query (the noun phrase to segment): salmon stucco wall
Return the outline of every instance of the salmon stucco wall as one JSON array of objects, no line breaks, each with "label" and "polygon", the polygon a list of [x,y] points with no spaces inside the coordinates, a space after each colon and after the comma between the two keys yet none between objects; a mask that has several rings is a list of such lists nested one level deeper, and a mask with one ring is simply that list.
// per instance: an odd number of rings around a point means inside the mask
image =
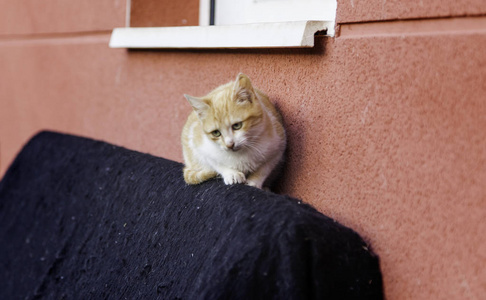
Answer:
[{"label": "salmon stucco wall", "polygon": [[151,0],[131,0],[130,20],[129,21],[131,27],[152,27],[175,26],[199,26],[199,1],[189,0],[177,0],[179,1],[161,0],[157,1]]},{"label": "salmon stucco wall", "polygon": [[448,0],[444,1],[438,0],[431,0],[427,1],[421,0],[410,0],[406,1],[398,0],[369,0],[365,1],[355,0],[338,0],[337,13],[337,23],[363,22],[406,19],[431,19],[445,17],[447,18],[455,16],[480,16],[486,14],[486,6],[483,0],[464,0],[456,1]]},{"label": "salmon stucco wall", "polygon": [[[176,50],[138,51],[108,48],[111,28],[124,25],[126,14],[124,1],[103,0],[96,3],[110,8],[92,12],[93,7],[79,8],[72,24],[64,15],[62,23],[50,24],[46,15],[32,17],[32,21],[10,19],[8,25],[0,22],[0,173],[4,172],[24,143],[39,130],[50,129],[100,139],[136,150],[181,161],[180,131],[191,109],[183,97],[184,93],[199,96],[232,79],[240,72],[248,74],[255,85],[267,93],[282,111],[289,139],[287,163],[277,191],[303,199],[324,213],[359,232],[380,257],[387,299],[481,299],[486,294],[486,180],[486,17],[484,10],[474,1],[436,1],[416,6],[395,1],[369,1],[369,12],[354,7],[368,7],[363,1],[338,1],[338,36],[331,38],[319,36],[314,49],[260,50]],[[32,3],[16,1],[14,13],[26,17]],[[49,7],[46,0],[45,14],[57,14],[59,7]],[[379,3],[383,14],[370,9]],[[0,9],[0,20],[5,20],[7,12]]]}]

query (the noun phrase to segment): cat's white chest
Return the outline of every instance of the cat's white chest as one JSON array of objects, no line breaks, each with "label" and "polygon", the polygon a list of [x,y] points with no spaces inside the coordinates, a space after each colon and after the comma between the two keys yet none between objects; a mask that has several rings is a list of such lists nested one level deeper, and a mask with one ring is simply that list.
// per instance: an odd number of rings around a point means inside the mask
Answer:
[{"label": "cat's white chest", "polygon": [[205,164],[213,168],[224,167],[239,171],[245,173],[249,173],[253,172],[265,161],[270,149],[267,147],[262,147],[265,145],[259,145],[258,151],[252,151],[249,149],[241,149],[237,151],[225,150],[208,139],[204,139],[203,143],[198,148],[199,155],[199,160]]}]

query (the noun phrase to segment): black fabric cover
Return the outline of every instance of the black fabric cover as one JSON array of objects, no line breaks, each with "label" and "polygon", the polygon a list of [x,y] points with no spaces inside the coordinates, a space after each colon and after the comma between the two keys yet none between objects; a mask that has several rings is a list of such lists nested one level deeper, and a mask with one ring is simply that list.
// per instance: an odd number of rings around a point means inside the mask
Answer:
[{"label": "black fabric cover", "polygon": [[220,178],[195,186],[188,186],[182,181],[182,164],[88,139],[44,131],[34,137],[22,150],[0,183],[0,299],[285,299],[382,299],[382,283],[378,259],[356,233],[325,216],[300,201],[243,185],[226,186]]}]

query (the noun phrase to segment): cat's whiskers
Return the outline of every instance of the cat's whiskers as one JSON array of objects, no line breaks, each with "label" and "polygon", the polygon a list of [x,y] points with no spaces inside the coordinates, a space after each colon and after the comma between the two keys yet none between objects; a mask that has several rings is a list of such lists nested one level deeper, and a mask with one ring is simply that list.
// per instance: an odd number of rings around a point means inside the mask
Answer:
[{"label": "cat's whiskers", "polygon": [[243,145],[240,147],[244,147],[247,149],[251,151],[257,155],[259,159],[265,159],[265,155],[262,150],[258,147],[259,143],[249,140],[247,139],[249,138],[244,138],[241,143]]}]

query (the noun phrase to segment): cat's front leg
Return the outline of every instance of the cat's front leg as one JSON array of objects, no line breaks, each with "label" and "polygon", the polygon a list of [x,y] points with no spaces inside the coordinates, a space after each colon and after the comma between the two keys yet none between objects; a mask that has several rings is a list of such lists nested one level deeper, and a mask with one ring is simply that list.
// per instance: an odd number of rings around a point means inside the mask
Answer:
[{"label": "cat's front leg", "polygon": [[255,187],[261,189],[263,188],[263,185],[265,181],[268,176],[264,176],[261,174],[256,173],[252,173],[249,177],[246,183],[247,183],[247,185]]},{"label": "cat's front leg", "polygon": [[278,164],[282,157],[277,155],[272,159],[266,162],[262,165],[254,172],[249,175],[246,182],[247,185],[255,187],[262,189],[265,182],[268,177]]},{"label": "cat's front leg", "polygon": [[245,183],[246,181],[246,177],[244,173],[232,169],[226,168],[221,168],[217,170],[218,172],[223,178],[225,184],[228,185],[236,184],[241,183]]},{"label": "cat's front leg", "polygon": [[185,167],[183,171],[184,179],[187,184],[192,184],[190,185],[198,184],[217,176],[217,173],[212,170],[197,169],[195,170],[188,167]]}]

